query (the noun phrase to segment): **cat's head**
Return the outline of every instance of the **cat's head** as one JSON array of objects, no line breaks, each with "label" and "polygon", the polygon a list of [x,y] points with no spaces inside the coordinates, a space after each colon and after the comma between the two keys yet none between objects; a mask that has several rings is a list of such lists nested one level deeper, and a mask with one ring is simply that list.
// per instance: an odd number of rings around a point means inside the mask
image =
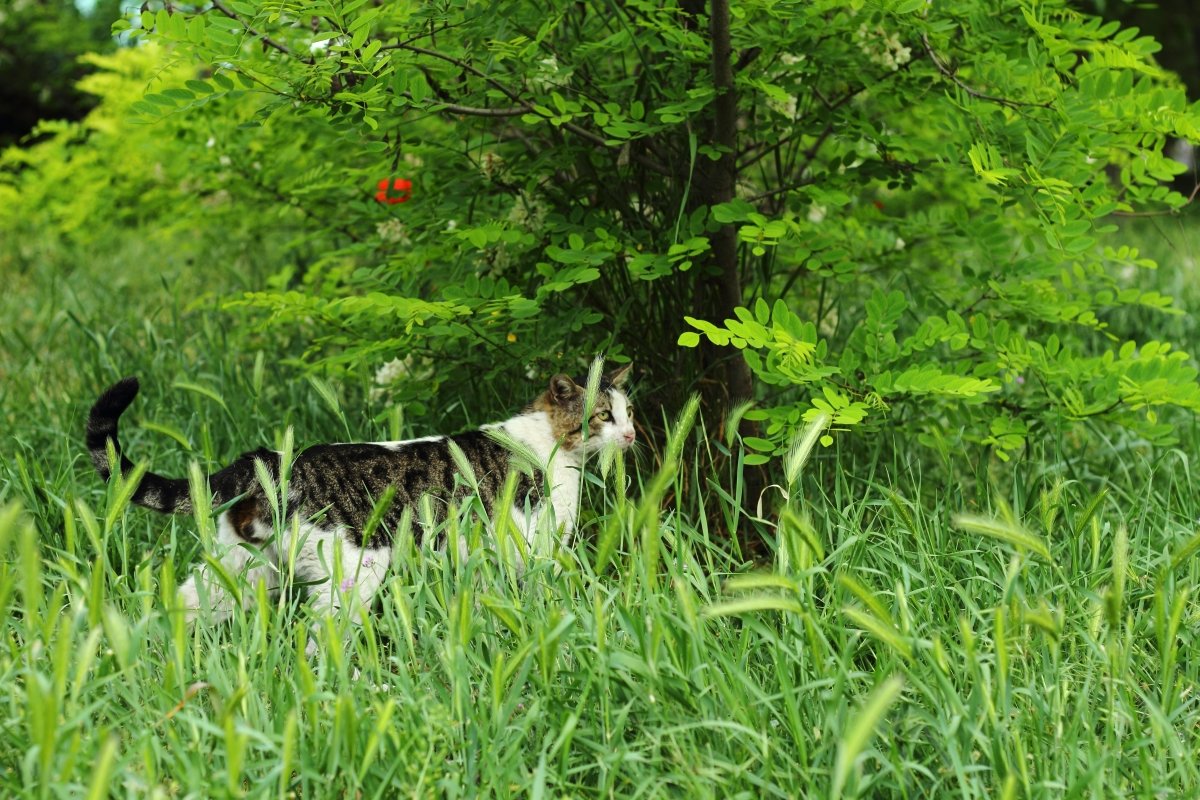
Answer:
[{"label": "cat's head", "polygon": [[[555,375],[551,380],[548,389],[533,405],[534,410],[545,412],[549,418],[554,435],[564,452],[587,453],[599,451],[611,443],[623,449],[632,445],[636,437],[632,422],[633,406],[623,389],[630,372],[631,365],[625,365],[601,377],[597,393],[591,408],[586,409],[586,377],[572,378],[564,374]],[[585,410],[590,412],[585,420]]]}]

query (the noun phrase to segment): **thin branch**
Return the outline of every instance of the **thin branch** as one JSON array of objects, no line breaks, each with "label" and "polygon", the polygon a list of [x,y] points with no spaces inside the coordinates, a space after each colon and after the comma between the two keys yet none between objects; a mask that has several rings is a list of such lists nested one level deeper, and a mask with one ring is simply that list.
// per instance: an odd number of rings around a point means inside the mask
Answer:
[{"label": "thin branch", "polygon": [[1200,192],[1200,183],[1197,183],[1183,204],[1176,208],[1158,211],[1140,212],[1133,212],[1113,211],[1111,215],[1115,216],[1128,218],[1135,217],[1147,217],[1164,216],[1174,214],[1192,203]]},{"label": "thin branch", "polygon": [[[767,142],[754,143],[742,149],[738,156],[745,156],[761,148],[767,148],[762,152],[758,153],[739,165],[739,170],[745,170],[785,145],[800,137],[807,135],[808,131],[798,130],[793,133],[785,136],[768,146]],[[832,101],[826,98],[816,87],[812,88],[813,93],[821,102],[827,111],[835,111],[872,86],[877,86],[890,78],[896,72],[892,72],[872,84],[864,84],[856,89],[849,91]],[[792,122],[793,126],[798,126],[807,121],[811,115],[810,111]]]},{"label": "thin branch", "polygon": [[[533,105],[523,99],[517,91],[466,61],[438,51],[409,44],[399,44],[391,47],[442,60],[452,64],[479,77],[498,90],[521,108],[523,113],[529,113],[544,117],[535,110]],[[594,144],[607,148],[614,147],[605,137],[571,122],[564,122],[561,127]],[[641,154],[631,154],[632,159],[660,174],[666,175],[670,174],[669,170],[660,163]]]},{"label": "thin branch", "polygon": [[964,319],[969,317],[981,303],[995,298],[990,287],[981,293],[981,295],[968,305],[959,315]]},{"label": "thin branch", "polygon": [[510,99],[517,103],[523,103],[518,93],[480,69],[468,62],[441,52],[407,43],[399,43],[394,45],[384,45],[380,50],[399,49],[442,60],[452,64],[483,79]]},{"label": "thin branch", "polygon": [[[266,35],[259,32],[240,18],[240,17],[220,0],[212,0],[213,7],[226,16],[242,24],[247,32],[253,36],[259,38],[267,45],[290,57],[303,61],[290,48]],[[310,59],[306,63],[312,63]]]},{"label": "thin branch", "polygon": [[[512,117],[529,113],[527,108],[521,107],[490,108],[466,106],[439,100],[440,109],[462,115],[486,117]],[[411,100],[411,93],[406,91],[402,95]]]},{"label": "thin branch", "polygon": [[755,203],[785,194],[808,185],[812,182],[802,176],[809,167],[824,143],[833,130],[833,125],[831,121],[825,128],[813,144],[804,153],[804,163],[795,172],[796,177],[794,181],[784,186],[758,194],[748,199],[748,202]]},{"label": "thin branch", "polygon": [[922,34],[921,39],[924,49],[932,62],[939,72],[969,95],[978,99],[996,103],[1011,108],[1017,109],[1025,107],[1053,108],[1052,104],[1047,102],[1041,103],[1034,102],[1018,101],[986,94],[970,86],[958,78],[955,70],[944,63],[933,49],[926,35]]}]

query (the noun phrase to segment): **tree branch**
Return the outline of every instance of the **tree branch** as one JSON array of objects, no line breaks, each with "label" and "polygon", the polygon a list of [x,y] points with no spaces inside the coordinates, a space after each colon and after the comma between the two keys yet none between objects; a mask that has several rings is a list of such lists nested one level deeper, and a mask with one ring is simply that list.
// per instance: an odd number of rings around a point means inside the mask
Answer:
[{"label": "tree branch", "polygon": [[[514,102],[522,113],[529,113],[541,117],[531,104],[523,99],[518,92],[466,61],[435,50],[408,44],[396,44],[390,49],[400,49],[448,62],[484,80]],[[614,148],[606,138],[575,123],[564,122],[561,127],[592,143],[608,149]],[[631,158],[644,166],[662,175],[671,174],[665,166],[641,154],[631,154]],[[510,116],[497,114],[491,116]]]},{"label": "tree branch", "polygon": [[221,0],[212,0],[213,7],[229,18],[235,20],[244,26],[245,30],[251,35],[260,39],[267,45],[288,56],[312,64],[311,58],[307,60],[298,57],[290,48],[266,35],[259,32],[244,21]]},{"label": "tree branch", "polygon": [[[439,100],[440,110],[445,110],[456,114],[485,117],[509,117],[522,115],[528,113],[528,109],[523,107],[513,107],[491,108],[467,106]],[[401,94],[408,99],[412,99],[411,93],[406,91]]]},{"label": "tree branch", "polygon": [[921,40],[924,48],[931,61],[940,73],[969,95],[978,99],[1017,109],[1024,107],[1053,108],[1051,103],[1039,103],[1013,100],[984,93],[970,86],[957,77],[956,71],[943,62],[933,49],[926,35],[922,33]]},{"label": "tree branch", "polygon": [[1125,218],[1136,217],[1145,217],[1164,216],[1176,213],[1192,203],[1200,192],[1200,183],[1197,183],[1183,204],[1177,208],[1158,211],[1140,212],[1133,212],[1113,211],[1111,215]]}]

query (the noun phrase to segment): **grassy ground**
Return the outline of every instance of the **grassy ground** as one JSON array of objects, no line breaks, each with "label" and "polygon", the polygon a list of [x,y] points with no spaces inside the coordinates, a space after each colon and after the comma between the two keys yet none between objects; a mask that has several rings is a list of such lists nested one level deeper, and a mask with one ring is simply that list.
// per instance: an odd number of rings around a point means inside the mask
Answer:
[{"label": "grassy ground", "polygon": [[[631,468],[631,493],[603,492],[578,548],[534,564],[520,580],[481,547],[467,560],[402,550],[376,616],[362,628],[337,618],[321,623],[317,656],[303,655],[312,617],[294,593],[268,599],[226,624],[186,627],[173,609],[172,590],[200,555],[197,521],[130,509],[94,475],[81,444],[85,410],[101,387],[122,374],[140,374],[145,387],[124,428],[127,448],[166,474],[182,474],[191,459],[207,467],[246,448],[276,444],[291,424],[299,442],[392,436],[376,409],[336,411],[307,384],[272,366],[278,343],[264,342],[262,356],[229,347],[226,316],[182,300],[248,280],[235,257],[203,270],[172,262],[150,271],[154,248],[132,243],[118,252],[68,255],[55,247],[4,256],[0,340],[0,413],[6,449],[0,463],[0,719],[0,796],[557,797],[1182,797],[1200,794],[1197,660],[1200,488],[1190,469],[1200,436],[1190,424],[1178,449],[1155,453],[1117,443],[1103,453],[1042,453],[991,481],[983,474],[947,476],[903,453],[853,462],[828,451],[806,464],[780,521],[772,568],[753,570],[718,540],[695,504],[713,476],[701,430],[680,437],[680,469]],[[1176,280],[1170,253],[1197,253],[1193,237],[1165,243],[1149,230],[1146,247],[1163,249],[1164,281]],[[1195,317],[1170,320],[1185,337]]]}]

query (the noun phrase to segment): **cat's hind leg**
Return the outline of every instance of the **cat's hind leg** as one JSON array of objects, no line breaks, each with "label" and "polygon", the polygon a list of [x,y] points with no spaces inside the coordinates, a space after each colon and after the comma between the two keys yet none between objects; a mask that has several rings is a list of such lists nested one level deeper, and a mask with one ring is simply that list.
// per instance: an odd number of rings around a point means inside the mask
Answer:
[{"label": "cat's hind leg", "polygon": [[334,613],[348,607],[351,619],[358,621],[363,614],[369,613],[376,594],[383,583],[391,560],[391,548],[365,548],[357,546],[340,530],[330,530],[308,525],[307,535],[296,560],[296,575],[312,585],[309,592],[311,605],[318,613]]}]

